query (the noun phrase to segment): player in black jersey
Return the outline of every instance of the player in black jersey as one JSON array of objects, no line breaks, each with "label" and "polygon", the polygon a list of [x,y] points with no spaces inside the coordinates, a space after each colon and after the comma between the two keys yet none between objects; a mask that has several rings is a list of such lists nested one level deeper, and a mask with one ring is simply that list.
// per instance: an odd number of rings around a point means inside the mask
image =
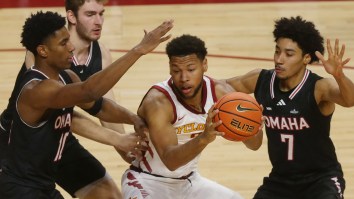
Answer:
[{"label": "player in black jersey", "polygon": [[[108,0],[94,0],[90,1],[72,0],[65,0],[65,7],[67,14],[68,28],[71,39],[75,47],[73,61],[71,68],[80,78],[83,81],[97,72],[105,68],[112,63],[112,58],[110,52],[102,43],[98,41],[100,39],[103,26],[105,9],[104,8],[104,4],[108,2]],[[112,123],[101,121],[102,125],[121,133],[124,133],[124,128],[122,124]],[[103,96],[114,101],[115,97],[112,89]],[[126,154],[122,154],[123,158],[127,157]]]},{"label": "player in black jersey", "polygon": [[[94,0],[90,1],[70,0],[65,0],[65,6],[67,17],[69,33],[75,49],[73,52],[73,60],[71,68],[80,78],[83,81],[92,75],[108,66],[112,62],[112,58],[110,52],[102,43],[98,41],[100,38],[104,20],[104,4],[108,2],[108,0]],[[73,196],[75,195],[83,199],[86,195],[90,195],[93,198],[104,195],[108,198],[117,198],[120,194],[117,186],[113,180],[109,176],[107,172],[101,173],[106,170],[101,165],[96,167],[96,164],[89,164],[88,170],[80,170],[80,172],[71,173],[70,171],[76,171],[81,165],[74,165],[66,169],[60,170],[62,178],[60,178],[58,183]],[[100,119],[101,125],[117,132],[124,133],[124,129],[122,124],[112,123],[107,123]],[[123,151],[116,147],[115,148],[123,159],[130,163],[132,159],[128,157],[127,152]],[[115,101],[115,99],[112,88],[104,97]],[[74,175],[77,176],[76,184],[72,184],[69,177]],[[88,180],[83,176],[86,176],[91,174],[92,178]],[[89,186],[90,192],[86,191]],[[95,182],[99,180],[100,185]],[[91,185],[95,183],[95,187]],[[74,159],[72,157],[71,163]]]},{"label": "player in black jersey", "polygon": [[[22,39],[23,45],[35,55],[35,66],[26,72],[21,78],[21,82],[15,91],[16,107],[12,114],[9,144],[9,151],[3,164],[0,176],[0,198],[63,198],[55,189],[55,178],[62,159],[66,156],[64,149],[70,134],[70,130],[72,114],[72,107],[77,104],[91,114],[110,122],[121,122],[134,125],[136,131],[141,132],[144,125],[143,121],[134,114],[127,113],[125,109],[112,102],[101,97],[113,86],[137,59],[154,49],[157,45],[170,37],[163,37],[172,27],[172,21],[167,21],[152,31],[146,34],[141,42],[125,55],[105,69],[82,82],[73,72],[64,70],[69,68],[72,61],[72,52],[74,48],[69,39],[69,34],[65,26],[65,19],[55,12],[38,12],[27,19],[23,28]],[[66,85],[74,81],[74,84]]]},{"label": "player in black jersey", "polygon": [[[354,106],[354,83],[344,74],[343,67],[350,59],[343,60],[345,49],[343,44],[341,48],[337,39],[333,49],[328,39],[327,44],[328,57],[326,61],[322,55],[324,52],[323,39],[313,23],[298,17],[282,18],[276,21],[273,33],[276,44],[274,56],[274,69],[270,70],[256,69],[242,76],[232,78],[227,81],[237,90],[246,93],[254,93],[257,101],[264,106],[265,125],[268,142],[268,154],[273,167],[268,177],[266,177],[253,198],[258,199],[334,199],[343,198],[345,183],[341,166],[337,159],[334,146],[330,137],[330,123],[336,104],[346,107]],[[311,72],[306,66],[320,60],[327,73],[332,75],[334,79],[321,77]]]},{"label": "player in black jersey", "polygon": [[[71,68],[80,78],[83,81],[92,75],[108,66],[112,61],[110,53],[108,49],[97,40],[100,38],[103,24],[104,11],[104,5],[108,0],[94,0],[90,1],[70,0],[65,0],[65,7],[67,12],[68,28],[71,41],[75,47]],[[66,191],[74,197],[85,198],[107,197],[108,198],[119,198],[120,193],[115,183],[101,163],[87,151],[82,149],[82,147],[74,136],[69,136],[68,143],[63,151],[67,151],[67,155],[62,159],[62,166],[58,171],[56,182]],[[106,127],[120,133],[124,133],[124,129],[122,124],[112,123],[108,123],[101,120],[101,124]],[[130,163],[133,159],[127,155],[128,150],[122,150],[122,147],[115,144],[115,148],[124,160]],[[94,138],[91,136],[99,134],[93,133],[83,135],[81,129],[77,132],[73,129],[74,132],[83,136],[97,141],[106,143],[108,141],[100,139]],[[133,140],[140,139],[143,137],[133,138],[127,134],[124,136],[132,141],[124,142],[124,148],[131,147],[136,147],[130,144]],[[26,58],[26,63],[27,67],[33,65],[33,56],[29,52]],[[114,95],[112,89],[103,96],[114,101]],[[141,149],[143,141],[135,141]]]}]

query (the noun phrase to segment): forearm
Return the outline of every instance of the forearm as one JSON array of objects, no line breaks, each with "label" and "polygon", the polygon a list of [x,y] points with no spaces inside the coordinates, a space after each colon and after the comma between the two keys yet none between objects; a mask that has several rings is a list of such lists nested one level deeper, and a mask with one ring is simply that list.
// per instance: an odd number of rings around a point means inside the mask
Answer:
[{"label": "forearm", "polygon": [[343,73],[340,74],[342,75],[335,77],[334,77],[339,87],[340,93],[344,102],[345,103],[340,105],[347,107],[349,107],[354,106],[354,85],[352,81]]},{"label": "forearm", "polygon": [[[124,134],[125,132],[124,126],[123,124],[111,123],[106,122],[102,121],[100,121],[102,125],[103,126],[107,128],[111,129],[117,132],[118,133]],[[123,160],[129,164],[135,159],[132,157],[128,157],[128,153],[124,151],[117,147],[114,147],[117,152],[119,153]]]},{"label": "forearm", "polygon": [[255,151],[259,149],[262,144],[263,138],[263,130],[260,130],[257,134],[252,137],[251,138],[244,141],[243,142],[246,146],[248,148]]},{"label": "forearm", "polygon": [[116,131],[118,133],[124,134],[125,132],[124,125],[119,123],[113,123],[107,122],[100,120],[101,125],[106,128]]},{"label": "forearm", "polygon": [[113,101],[108,99],[104,99],[102,103],[102,105],[101,109],[97,115],[94,116],[98,117],[101,120],[105,122],[117,123],[134,124],[134,123],[138,116],[127,109],[121,106]]},{"label": "forearm", "polygon": [[91,76],[85,81],[83,85],[83,89],[85,89],[89,90],[91,95],[92,95],[92,98],[97,99],[102,96],[110,90],[120,79],[126,72],[143,54],[139,52],[134,48],[131,50],[123,56],[114,62],[109,66],[103,70],[99,72],[98,72]]},{"label": "forearm", "polygon": [[87,117],[77,112],[74,112],[74,116],[72,120],[72,124],[71,129],[74,133],[86,138],[90,139],[103,144],[114,146],[115,144],[120,142],[120,135],[116,132],[112,130],[103,127],[98,124]]},{"label": "forearm", "polygon": [[160,43],[165,41],[170,38],[170,35],[164,36],[173,26],[173,20],[163,22],[160,26],[149,32],[145,32],[144,36],[140,43],[127,53],[119,59],[114,62],[109,66],[103,70],[95,74],[88,79],[85,86],[94,93],[95,100],[107,93],[109,89],[113,87],[125,73],[141,56],[150,52],[156,48]]},{"label": "forearm", "polygon": [[122,150],[117,147],[115,147],[115,149],[122,158],[123,160],[129,164],[131,164],[135,159],[135,157],[129,156],[128,157],[128,153]]},{"label": "forearm", "polygon": [[161,158],[164,163],[169,170],[173,171],[193,160],[195,158],[201,153],[208,144],[204,139],[198,139],[199,136],[182,145],[171,145],[166,149]]}]

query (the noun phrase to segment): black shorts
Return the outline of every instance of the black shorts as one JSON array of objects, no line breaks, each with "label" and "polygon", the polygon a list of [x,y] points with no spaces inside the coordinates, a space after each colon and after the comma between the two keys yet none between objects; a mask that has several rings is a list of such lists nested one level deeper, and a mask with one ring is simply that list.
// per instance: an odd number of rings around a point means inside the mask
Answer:
[{"label": "black shorts", "polygon": [[73,197],[75,197],[74,193],[80,189],[104,177],[106,173],[106,170],[102,164],[90,153],[86,150],[72,134],[70,134],[67,139],[68,139],[63,152],[62,158],[58,167],[58,171],[56,177],[56,183],[61,187]]},{"label": "black shorts", "polygon": [[291,180],[287,177],[283,177],[272,175],[264,178],[263,183],[258,189],[253,199],[285,199],[283,198],[292,199],[344,199],[345,180],[341,171],[335,168],[332,171],[326,172],[309,177],[310,176],[305,176],[300,180]]},{"label": "black shorts", "polygon": [[0,169],[1,167],[1,163],[2,161],[5,157],[8,145],[9,134],[4,130],[0,127]]},{"label": "black shorts", "polygon": [[6,174],[1,172],[0,173],[0,197],[1,199],[5,198],[12,199],[20,199],[24,198],[29,199],[64,199],[64,198],[60,193],[60,192],[53,188],[54,189],[42,189],[31,187],[21,185],[21,183],[14,183],[14,179],[13,179]]}]

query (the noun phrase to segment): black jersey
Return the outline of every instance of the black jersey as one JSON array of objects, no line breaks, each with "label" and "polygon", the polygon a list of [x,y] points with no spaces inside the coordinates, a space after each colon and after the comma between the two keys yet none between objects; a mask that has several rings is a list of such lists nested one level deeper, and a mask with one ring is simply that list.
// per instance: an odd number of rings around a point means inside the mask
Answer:
[{"label": "black jersey", "polygon": [[96,73],[102,70],[102,56],[100,48],[98,41],[92,41],[90,47],[89,56],[84,65],[79,65],[78,61],[77,61],[75,56],[74,55],[73,61],[71,65],[71,70],[73,71],[80,77],[81,81],[85,81],[87,78]]},{"label": "black jersey", "polygon": [[[5,162],[3,162],[3,172],[9,176],[12,182],[26,186],[44,189],[52,189],[55,187],[54,180],[54,175],[61,158],[63,149],[65,145],[67,137],[71,134],[70,130],[73,108],[54,109],[51,109],[46,112],[46,118],[37,126],[32,126],[25,123],[19,115],[16,109],[12,112],[12,124],[10,130],[10,136],[9,140],[8,151]],[[34,69],[29,69],[22,77],[22,81],[17,83],[19,89],[14,92],[14,96],[16,96],[16,105],[17,103],[17,98],[20,94],[23,87],[30,82],[38,79],[39,81],[47,79],[47,76],[39,71]],[[64,84],[71,83],[71,80],[69,76],[65,71],[60,74],[60,79]]]},{"label": "black jersey", "polygon": [[273,167],[272,172],[280,175],[295,176],[298,174],[309,174],[324,171],[339,165],[335,152],[335,148],[330,138],[330,125],[332,114],[328,116],[324,116],[320,111],[315,100],[314,92],[316,81],[322,78],[307,69],[303,79],[299,85],[291,91],[283,92],[279,89],[279,80],[276,76],[274,70],[264,70],[260,73],[255,90],[255,96],[258,102],[263,105],[264,109],[263,114],[266,118],[265,123],[266,132],[268,140],[268,149],[269,157]]},{"label": "black jersey", "polygon": [[[85,64],[83,65],[79,65],[75,57],[71,65],[71,70],[73,71],[80,77],[81,81],[85,81],[87,78],[96,73],[102,70],[102,56],[100,48],[98,41],[95,41],[91,42],[89,54],[88,58]],[[19,73],[16,79],[16,82],[7,107],[3,112],[0,117],[0,128],[2,128],[6,133],[9,130],[12,119],[12,113],[15,108],[15,91],[19,89],[19,83],[23,75],[27,70],[25,63],[24,62]]]},{"label": "black jersey", "polygon": [[27,70],[25,63],[24,62],[20,70],[20,71],[17,76],[15,85],[14,86],[13,90],[9,99],[9,102],[7,107],[2,113],[0,117],[0,128],[2,128],[4,133],[8,133],[9,131],[12,120],[12,110],[15,110],[15,102],[16,98],[15,93],[21,88],[19,88],[22,77],[25,73]]}]

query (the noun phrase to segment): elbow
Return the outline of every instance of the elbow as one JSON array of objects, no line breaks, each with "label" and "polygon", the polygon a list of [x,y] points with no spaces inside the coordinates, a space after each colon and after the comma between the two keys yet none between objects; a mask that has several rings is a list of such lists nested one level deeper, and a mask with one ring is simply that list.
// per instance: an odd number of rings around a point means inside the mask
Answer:
[{"label": "elbow", "polygon": [[349,108],[354,106],[354,100],[349,100],[351,101],[347,101],[343,106],[344,107]]},{"label": "elbow", "polygon": [[261,134],[259,133],[253,137],[247,140],[243,141],[247,148],[251,150],[256,151],[261,147],[263,140],[263,132],[261,132]]},{"label": "elbow", "polygon": [[87,101],[87,102],[99,100],[104,94],[105,93],[103,93],[98,89],[94,87],[87,85],[83,85],[83,89],[82,87],[83,93],[85,93],[85,98]]},{"label": "elbow", "polygon": [[168,170],[172,172],[178,169],[181,165],[178,164],[175,158],[171,157],[173,158],[163,157],[162,155],[161,160]]},{"label": "elbow", "polygon": [[259,144],[250,146],[248,146],[246,147],[253,151],[256,151],[261,147],[262,143]]}]

